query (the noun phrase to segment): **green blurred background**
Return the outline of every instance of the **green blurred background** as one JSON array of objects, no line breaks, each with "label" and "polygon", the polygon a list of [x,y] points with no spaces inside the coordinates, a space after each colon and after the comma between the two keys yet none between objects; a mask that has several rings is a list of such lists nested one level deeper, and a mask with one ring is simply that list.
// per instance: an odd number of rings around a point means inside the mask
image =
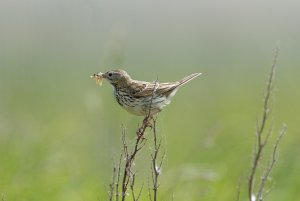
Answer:
[{"label": "green blurred background", "polygon": [[[246,198],[246,182],[250,164],[256,120],[261,111],[263,92],[266,80],[274,55],[274,49],[279,43],[280,51],[277,65],[274,107],[274,130],[273,141],[282,123],[288,124],[288,133],[281,142],[279,160],[275,167],[268,185],[272,190],[267,200],[277,201],[281,200],[290,201],[300,200],[300,127],[299,123],[300,105],[300,79],[300,3],[292,0],[260,0],[248,1],[228,0],[222,1],[166,0],[160,1],[116,0],[1,0],[0,7],[0,193],[10,201],[26,201],[51,200],[60,201],[105,200],[113,161],[118,159],[120,151],[121,124],[125,124],[129,139],[134,139],[134,131],[142,118],[133,116],[118,106],[113,98],[111,88],[106,81],[100,89],[88,76],[92,73],[117,68],[126,69],[134,78],[144,80],[175,81],[193,72],[202,72],[203,75],[181,88],[172,102],[158,117],[158,133],[162,137],[167,156],[163,165],[159,194],[160,200],[186,200],[226,201],[235,200],[239,179],[242,183],[241,193],[242,199]],[[143,150],[136,164],[140,183],[147,185],[150,174],[150,146]],[[146,194],[142,200],[147,200]]]}]

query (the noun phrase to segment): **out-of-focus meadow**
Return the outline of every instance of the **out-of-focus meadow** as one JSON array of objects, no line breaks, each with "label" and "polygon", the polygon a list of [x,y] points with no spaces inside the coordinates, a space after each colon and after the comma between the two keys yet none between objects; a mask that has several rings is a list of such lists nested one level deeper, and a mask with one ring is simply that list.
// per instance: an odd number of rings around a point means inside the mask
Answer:
[{"label": "out-of-focus meadow", "polygon": [[[90,73],[116,68],[124,68],[135,78],[143,80],[175,81],[193,72],[203,72],[201,76],[181,88],[173,100],[158,117],[158,134],[163,137],[167,154],[160,179],[159,200],[177,200],[192,201],[196,200],[217,201],[235,200],[238,182],[242,181],[241,196],[246,199],[246,179],[249,172],[256,120],[262,109],[262,99],[267,75],[271,66],[276,45],[280,46],[276,77],[275,98],[273,103],[274,139],[282,123],[288,124],[288,132],[280,144],[280,155],[268,185],[271,190],[267,200],[277,201],[281,200],[290,201],[300,200],[300,127],[299,123],[300,105],[300,11],[300,3],[291,0],[285,1],[239,1],[235,0],[217,1],[157,1],[47,0],[43,1],[1,0],[0,6],[0,193],[10,201],[30,200],[61,201],[102,200],[106,198],[107,185],[110,181],[113,159],[118,159],[121,141],[121,123],[127,127],[128,138],[133,139],[135,129],[142,118],[133,116],[118,106],[113,98],[111,88],[106,81],[100,88],[89,77]],[[139,175],[139,182],[147,185],[150,174],[149,146],[141,154],[136,165]],[[148,200],[145,187],[143,200]]]}]

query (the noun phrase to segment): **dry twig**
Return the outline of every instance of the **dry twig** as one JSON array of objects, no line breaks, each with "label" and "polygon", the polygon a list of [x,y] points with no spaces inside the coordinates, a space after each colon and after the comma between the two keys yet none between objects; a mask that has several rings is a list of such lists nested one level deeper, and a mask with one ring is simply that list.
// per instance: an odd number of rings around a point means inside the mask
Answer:
[{"label": "dry twig", "polygon": [[139,127],[136,134],[137,134],[135,143],[133,151],[130,153],[129,154],[127,143],[125,137],[125,135],[122,136],[124,136],[122,142],[123,140],[123,151],[125,158],[125,166],[123,171],[122,186],[122,195],[121,193],[122,201],[124,201],[125,200],[126,194],[130,180],[131,179],[134,177],[134,173],[132,171],[132,166],[134,162],[135,158],[137,154],[144,146],[146,141],[145,141],[143,136],[145,131],[148,126],[146,123],[146,121],[145,120],[141,127]]},{"label": "dry twig", "polygon": [[[113,168],[113,173],[112,182],[109,186],[109,201],[113,201],[113,197],[115,194],[115,200],[118,201],[119,199],[119,187],[121,191],[120,197],[121,196],[121,201],[125,201],[127,193],[128,188],[130,188],[132,195],[133,201],[138,201],[140,197],[142,192],[143,186],[141,187],[137,196],[136,195],[134,189],[135,184],[136,174],[133,169],[133,165],[137,155],[142,149],[146,143],[145,132],[147,128],[152,128],[154,135],[154,140],[155,148],[154,155],[152,155],[152,161],[153,167],[157,167],[156,160],[158,154],[159,148],[161,143],[157,143],[156,130],[156,120],[153,118],[151,112],[150,114],[152,104],[153,96],[157,87],[157,79],[156,81],[153,90],[151,102],[150,102],[148,115],[146,116],[141,124],[136,131],[136,136],[134,145],[131,151],[126,140],[126,131],[123,125],[122,128],[122,151],[120,159],[118,165]],[[153,183],[155,191],[155,201],[156,201],[156,195],[158,186],[157,184],[157,180],[159,173],[159,169],[154,169],[156,176],[153,177],[156,184]],[[161,168],[162,164],[162,160],[158,167]],[[151,125],[151,119],[154,122]],[[125,168],[120,167],[124,164],[124,167]],[[122,162],[124,157],[124,163]]]},{"label": "dry twig", "polygon": [[[153,193],[153,201],[157,201],[157,191],[159,186],[158,179],[158,178],[161,173],[161,171],[163,160],[165,156],[165,152],[163,153],[161,161],[158,163],[157,159],[161,146],[161,141],[160,139],[158,143],[156,129],[156,119],[154,119],[153,122],[153,132],[154,150],[152,154],[151,153],[152,167],[152,175]],[[151,196],[150,199],[152,200]]]},{"label": "dry twig", "polygon": [[286,133],[287,127],[288,126],[284,125],[283,126],[277,138],[273,147],[271,158],[271,161],[270,161],[261,178],[261,179],[257,194],[256,196],[260,201],[263,200],[264,195],[263,189],[264,191],[265,184],[277,160],[278,150],[279,143],[281,140],[284,134]]},{"label": "dry twig", "polygon": [[113,170],[113,174],[111,183],[109,185],[109,192],[108,190],[109,201],[112,201],[113,200],[114,192],[115,188],[114,190],[115,184],[116,171],[116,167],[114,165]]},{"label": "dry twig", "polygon": [[278,53],[278,49],[277,47],[275,54],[274,60],[271,69],[267,83],[265,94],[263,101],[263,109],[262,116],[259,122],[257,122],[256,133],[256,145],[254,149],[252,164],[248,181],[248,197],[249,201],[255,201],[257,200],[262,201],[264,192],[265,183],[271,172],[276,161],[276,157],[277,153],[278,145],[286,131],[286,126],[283,126],[283,128],[279,134],[279,136],[277,139],[273,148],[273,151],[271,163],[268,165],[261,178],[256,194],[254,188],[255,183],[255,179],[257,176],[257,171],[260,162],[262,158],[262,155],[272,133],[272,124],[266,134],[265,132],[266,126],[269,119],[269,115],[272,108],[271,102],[274,83],[275,69],[277,61]]}]

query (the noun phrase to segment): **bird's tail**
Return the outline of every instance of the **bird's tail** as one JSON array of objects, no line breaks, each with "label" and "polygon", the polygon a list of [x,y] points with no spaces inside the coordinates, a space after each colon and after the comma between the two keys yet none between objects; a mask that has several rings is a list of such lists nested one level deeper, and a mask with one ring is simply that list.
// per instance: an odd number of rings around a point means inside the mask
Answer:
[{"label": "bird's tail", "polygon": [[184,85],[186,83],[197,77],[203,73],[195,73],[193,74],[192,74],[188,76],[187,76],[177,82],[179,82],[179,84],[178,86]]}]

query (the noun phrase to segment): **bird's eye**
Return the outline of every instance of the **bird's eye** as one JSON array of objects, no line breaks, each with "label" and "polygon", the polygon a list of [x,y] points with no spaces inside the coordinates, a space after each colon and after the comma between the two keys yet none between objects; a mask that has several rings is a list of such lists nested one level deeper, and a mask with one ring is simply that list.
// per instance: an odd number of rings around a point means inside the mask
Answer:
[{"label": "bird's eye", "polygon": [[112,75],[112,73],[109,73],[108,76],[111,77]]}]

